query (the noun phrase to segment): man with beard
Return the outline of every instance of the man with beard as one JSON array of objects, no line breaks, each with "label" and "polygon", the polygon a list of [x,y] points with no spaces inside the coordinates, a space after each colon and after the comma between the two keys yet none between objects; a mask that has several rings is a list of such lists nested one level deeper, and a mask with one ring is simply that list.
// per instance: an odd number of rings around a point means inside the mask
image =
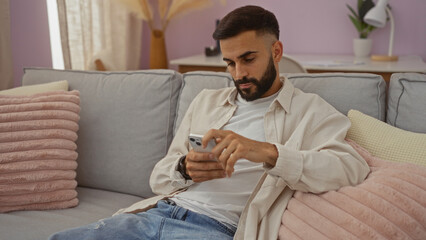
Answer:
[{"label": "man with beard", "polygon": [[[265,239],[277,239],[282,215],[294,190],[317,193],[359,183],[365,178],[369,171],[367,164],[344,139],[350,126],[349,120],[317,95],[304,93],[296,88],[287,80],[279,78],[278,63],[282,59],[283,46],[279,40],[279,29],[277,20],[271,12],[257,6],[246,6],[234,10],[222,19],[213,35],[220,43],[224,61],[228,64],[228,69],[234,80],[236,87],[216,90],[203,90],[191,103],[166,156],[155,166],[150,181],[153,192],[160,195],[137,203],[124,211],[135,214],[122,214],[85,227],[67,231],[52,237],[52,239]],[[210,153],[196,152],[188,146],[188,137],[190,133],[204,135],[202,142],[204,147],[212,138],[217,144]]]}]

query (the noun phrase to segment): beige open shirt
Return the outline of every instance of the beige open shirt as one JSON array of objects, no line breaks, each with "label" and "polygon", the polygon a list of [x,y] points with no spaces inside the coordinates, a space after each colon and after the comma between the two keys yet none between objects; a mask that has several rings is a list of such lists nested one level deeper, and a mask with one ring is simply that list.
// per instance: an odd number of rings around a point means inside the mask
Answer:
[{"label": "beige open shirt", "polygon": [[[276,145],[279,155],[275,166],[264,165],[265,172],[249,198],[244,210],[241,215],[234,239],[277,239],[282,216],[289,200],[295,190],[318,193],[330,190],[335,190],[345,185],[353,185],[362,182],[369,172],[369,167],[360,155],[349,145],[345,141],[346,133],[350,126],[350,120],[317,95],[305,93],[296,88],[287,79],[282,79],[284,86],[265,114],[264,124],[266,141]],[[142,201],[118,212],[137,212],[144,211],[154,206],[158,200],[165,198],[185,189],[194,182],[185,179],[176,170],[176,166],[180,157],[188,153],[189,145],[187,140],[189,133],[204,134],[211,129],[220,129],[229,121],[237,107],[234,101],[237,93],[235,87],[217,90],[203,90],[192,102],[179,128],[166,156],[156,164],[150,179],[150,184],[154,193],[160,195]]]}]

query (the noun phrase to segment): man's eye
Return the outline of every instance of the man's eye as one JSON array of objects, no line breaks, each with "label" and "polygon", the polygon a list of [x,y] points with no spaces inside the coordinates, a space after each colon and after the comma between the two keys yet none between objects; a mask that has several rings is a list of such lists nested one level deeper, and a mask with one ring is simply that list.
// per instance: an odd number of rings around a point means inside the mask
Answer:
[{"label": "man's eye", "polygon": [[247,63],[251,63],[254,59],[255,58],[247,58],[243,60]]},{"label": "man's eye", "polygon": [[228,67],[232,67],[236,64],[233,62],[228,62],[227,65]]}]

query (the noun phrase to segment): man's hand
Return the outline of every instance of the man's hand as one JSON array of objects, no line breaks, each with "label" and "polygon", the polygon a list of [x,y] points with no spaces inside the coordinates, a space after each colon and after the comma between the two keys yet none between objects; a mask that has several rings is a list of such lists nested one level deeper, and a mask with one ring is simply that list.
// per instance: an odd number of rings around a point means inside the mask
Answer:
[{"label": "man's hand", "polygon": [[260,142],[249,139],[235,133],[231,131],[211,129],[204,136],[202,142],[203,147],[205,147],[210,139],[216,139],[217,145],[213,148],[212,152],[219,161],[228,176],[230,177],[234,171],[234,166],[237,161],[238,160],[243,158],[253,162],[263,163],[267,163],[272,166],[274,166],[278,157],[278,152],[275,145],[265,142]]},{"label": "man's hand", "polygon": [[194,182],[202,182],[214,179],[226,177],[226,174],[222,165],[222,164],[214,160],[215,158],[212,153],[201,153],[191,150],[186,156],[185,162],[186,166],[186,170],[187,174],[191,177]]}]

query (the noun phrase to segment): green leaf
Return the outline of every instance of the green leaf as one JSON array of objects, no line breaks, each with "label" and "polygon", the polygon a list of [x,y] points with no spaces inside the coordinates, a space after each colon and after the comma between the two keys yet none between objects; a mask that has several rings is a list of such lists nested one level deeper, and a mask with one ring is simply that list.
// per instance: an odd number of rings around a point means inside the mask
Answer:
[{"label": "green leaf", "polygon": [[362,23],[357,19],[350,15],[349,16],[349,17],[354,25],[358,32],[361,32],[362,31],[362,27],[361,25]]},{"label": "green leaf", "polygon": [[349,9],[353,15],[354,17],[359,18],[359,16],[358,15],[350,5],[346,4]]},{"label": "green leaf", "polygon": [[357,3],[357,11],[354,10],[350,5],[346,4],[346,5],[350,11],[351,14],[348,14],[349,17],[359,34],[360,39],[361,38],[367,38],[370,32],[374,30],[376,28],[372,26],[365,23],[363,19],[366,14],[370,9],[374,7],[375,4],[374,4],[373,0],[358,0]]},{"label": "green leaf", "polygon": [[368,25],[368,26],[367,30],[368,28],[368,32],[370,32],[374,30],[375,29],[377,28],[371,25]]}]

